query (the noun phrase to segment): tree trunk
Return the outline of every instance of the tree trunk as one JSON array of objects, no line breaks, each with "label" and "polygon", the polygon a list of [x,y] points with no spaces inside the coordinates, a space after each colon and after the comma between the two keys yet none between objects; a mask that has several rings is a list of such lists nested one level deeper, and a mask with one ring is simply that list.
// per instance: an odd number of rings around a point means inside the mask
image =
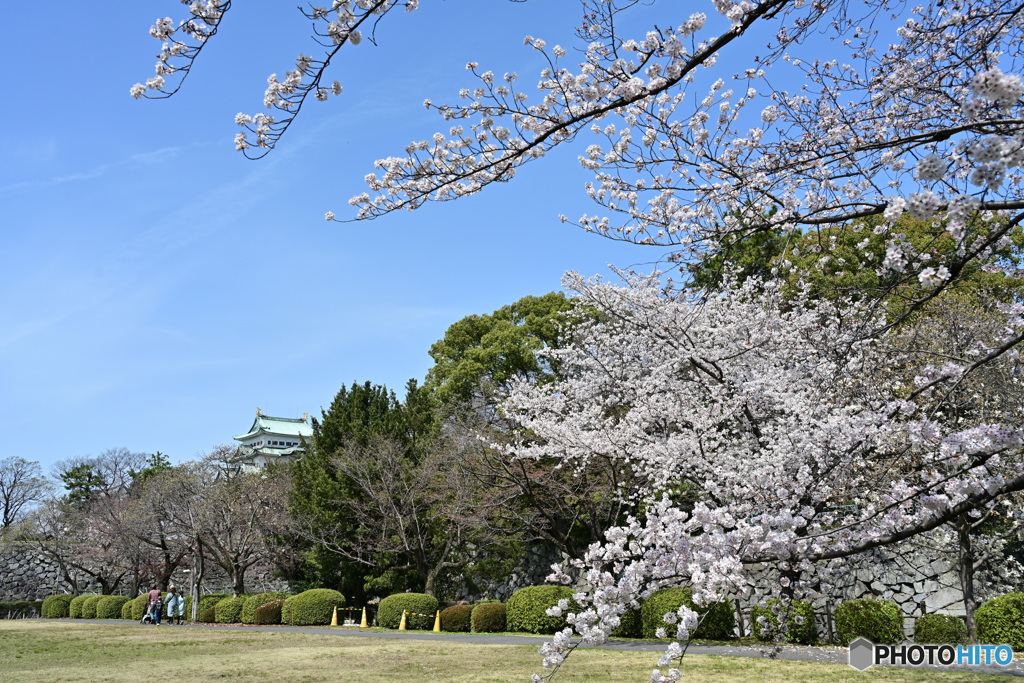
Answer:
[{"label": "tree trunk", "polygon": [[238,564],[232,563],[231,578],[233,583],[232,590],[235,598],[245,594],[244,577],[245,571],[245,567]]},{"label": "tree trunk", "polygon": [[440,564],[427,570],[425,581],[424,593],[432,597],[436,597],[435,594],[436,580],[441,568]]},{"label": "tree trunk", "polygon": [[140,594],[141,579],[139,570],[137,565],[134,565],[132,572],[132,577],[129,592],[130,596],[134,597]]},{"label": "tree trunk", "polygon": [[977,606],[974,591],[974,564],[975,560],[970,533],[971,529],[970,522],[966,515],[961,515],[957,522],[959,553],[959,575],[963,597],[969,640],[971,644],[979,644],[975,619],[975,611]]},{"label": "tree trunk", "polygon": [[195,560],[193,567],[193,575],[191,593],[192,597],[191,616],[192,623],[198,623],[198,613],[200,598],[201,585],[204,575],[204,562],[202,542],[197,539],[196,545]]}]

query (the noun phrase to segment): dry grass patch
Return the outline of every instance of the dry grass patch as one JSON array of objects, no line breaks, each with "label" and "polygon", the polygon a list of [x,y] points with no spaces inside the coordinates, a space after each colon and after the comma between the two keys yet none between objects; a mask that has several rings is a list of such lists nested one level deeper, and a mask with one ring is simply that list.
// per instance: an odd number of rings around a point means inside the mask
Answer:
[{"label": "dry grass patch", "polygon": [[[216,680],[306,682],[349,680],[388,683],[398,680],[500,683],[529,680],[530,674],[541,670],[535,646],[482,645],[303,634],[126,625],[97,625],[58,621],[0,621],[0,678],[8,683],[48,681],[135,683],[140,680],[168,678],[176,683]],[[795,662],[774,662],[751,658],[688,656],[684,665],[689,682],[737,683],[754,679],[761,683],[782,683],[855,681],[920,682],[939,679],[945,683],[1007,680],[1002,676],[888,669],[873,669],[861,675],[845,665]],[[618,683],[624,681],[647,681],[657,657],[656,653],[592,650],[575,653],[556,680]]]}]

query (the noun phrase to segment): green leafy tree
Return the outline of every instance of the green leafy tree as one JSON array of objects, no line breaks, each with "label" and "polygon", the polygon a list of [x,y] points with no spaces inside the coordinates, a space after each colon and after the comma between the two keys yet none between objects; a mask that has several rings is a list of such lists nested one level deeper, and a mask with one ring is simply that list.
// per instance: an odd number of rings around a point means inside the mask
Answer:
[{"label": "green leafy tree", "polygon": [[143,484],[150,478],[159,474],[170,471],[172,468],[169,458],[161,452],[157,451],[146,460],[145,467],[140,470],[130,470],[129,473],[132,479],[133,485],[139,485]]},{"label": "green leafy tree", "polygon": [[[511,425],[496,407],[515,379],[544,384],[558,377],[558,367],[537,354],[541,350],[561,348],[569,342],[575,317],[595,314],[579,308],[561,292],[553,292],[540,297],[528,296],[486,315],[469,315],[449,327],[444,337],[432,346],[430,353],[436,362],[428,373],[427,386],[434,388],[449,426],[457,431],[487,434],[486,442],[499,442],[512,436]],[[492,510],[492,521],[522,534],[525,539],[551,544],[572,557],[580,557],[590,542],[603,538],[605,530],[623,521],[633,508],[631,501],[638,484],[629,465],[616,459],[596,456],[577,472],[561,467],[555,461],[511,459],[501,448],[491,448],[475,438],[468,441],[461,463],[463,470],[481,484],[486,493],[480,503]]]},{"label": "green leafy tree", "polygon": [[107,482],[103,475],[97,471],[89,464],[84,463],[72,467],[59,475],[66,491],[65,501],[72,505],[82,505],[87,503],[99,492],[107,488]]},{"label": "green leafy tree", "polygon": [[323,543],[311,539],[322,539],[332,536],[355,536],[359,530],[343,501],[362,501],[360,487],[335,465],[334,459],[342,450],[354,446],[365,447],[375,438],[386,437],[397,441],[412,452],[420,448],[437,428],[429,392],[410,379],[405,406],[387,387],[366,382],[341,388],[321,418],[312,420],[313,435],[305,456],[292,466],[293,486],[290,497],[290,509],[298,524],[299,534],[307,539],[307,579],[312,584],[337,586],[347,595],[363,594],[366,569],[331,552]]},{"label": "green leafy tree", "polygon": [[[905,276],[900,270],[883,276],[883,263],[902,256],[886,247],[895,240],[903,252],[917,254],[906,262],[907,271],[916,272],[928,264],[954,261],[961,244],[968,244],[992,227],[978,215],[968,222],[964,239],[957,241],[947,232],[937,232],[931,223],[906,215],[899,219],[886,238],[881,229],[885,222],[881,217],[871,217],[794,235],[778,231],[757,233],[748,238],[735,240],[712,258],[687,266],[693,285],[713,289],[721,285],[725,276],[732,275],[742,282],[751,276],[771,281],[782,275],[787,293],[794,293],[799,286],[809,286],[812,295],[836,300],[845,296],[857,300],[868,298],[889,306],[893,319],[902,317],[913,303],[915,310],[928,302],[919,279]],[[950,271],[952,288],[962,291],[984,291],[1000,301],[1019,300],[1024,290],[1024,281],[1006,274],[1020,269],[1024,245],[1024,230],[1018,226],[984,257],[973,259]]]},{"label": "green leafy tree", "polygon": [[536,352],[546,347],[559,348],[566,332],[563,327],[573,303],[560,292],[552,292],[539,297],[527,296],[490,314],[467,316],[449,327],[444,337],[432,346],[429,353],[436,363],[427,376],[427,385],[436,390],[438,400],[445,404],[470,402],[475,399],[490,402],[496,393],[507,389],[511,381],[516,378],[544,382],[553,370],[538,359]]}]

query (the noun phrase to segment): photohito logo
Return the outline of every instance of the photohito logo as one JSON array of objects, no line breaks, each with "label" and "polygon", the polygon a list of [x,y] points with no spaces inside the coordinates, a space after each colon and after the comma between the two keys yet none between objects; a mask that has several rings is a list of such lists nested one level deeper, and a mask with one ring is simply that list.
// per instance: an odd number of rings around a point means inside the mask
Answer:
[{"label": "photohito logo", "polygon": [[877,665],[908,665],[912,666],[931,665],[951,666],[956,665],[966,666],[991,665],[1007,666],[1013,661],[1013,649],[1008,645],[903,645],[877,645],[864,638],[858,638],[849,644],[849,664],[860,672]]}]

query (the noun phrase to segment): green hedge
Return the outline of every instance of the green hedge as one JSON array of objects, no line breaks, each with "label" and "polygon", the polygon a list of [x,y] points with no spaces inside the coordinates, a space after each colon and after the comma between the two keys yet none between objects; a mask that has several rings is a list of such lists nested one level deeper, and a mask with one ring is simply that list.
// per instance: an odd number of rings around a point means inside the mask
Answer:
[{"label": "green hedge", "polygon": [[99,595],[91,595],[82,604],[82,618],[89,619],[93,619],[97,618],[97,606],[100,600],[107,596]]},{"label": "green hedge", "polygon": [[498,633],[507,631],[507,609],[505,603],[483,603],[475,606],[471,615],[471,628],[473,633]]},{"label": "green hedge", "polygon": [[345,597],[337,591],[330,589],[312,589],[286,599],[282,612],[282,623],[286,612],[288,619],[286,623],[299,626],[308,625],[330,625],[335,607],[341,608],[345,606]]},{"label": "green hedge", "polygon": [[471,628],[470,620],[473,609],[473,605],[454,605],[445,609],[440,612],[440,627],[443,632],[469,632]]},{"label": "green hedge", "polygon": [[264,592],[247,597],[241,612],[241,622],[245,624],[256,624],[255,618],[256,610],[263,605],[272,602],[289,598],[288,594],[280,592]]},{"label": "green hedge", "polygon": [[[227,594],[208,594],[200,597],[198,608],[198,619],[200,623],[215,623],[216,619],[215,606],[222,600],[233,596]],[[191,597],[186,600],[186,612],[190,619],[191,611]],[[205,616],[211,616],[207,620]]]},{"label": "green hedge", "polygon": [[[566,615],[568,611],[577,611],[580,607],[572,600],[573,590],[566,586],[544,585],[527,587],[518,590],[506,601],[508,631],[542,634],[552,634],[566,627]],[[558,617],[546,615],[546,610],[555,606],[563,599],[569,601],[568,610]]]},{"label": "green hedge", "polygon": [[120,619],[123,606],[130,600],[125,596],[112,596],[108,595],[101,598],[98,602],[96,608],[96,617],[100,619]]},{"label": "green hedge", "polygon": [[146,610],[148,603],[148,593],[143,593],[132,599],[131,603],[132,607],[131,612],[131,619],[137,621],[141,621],[146,612]]},{"label": "green hedge", "polygon": [[834,617],[838,644],[847,645],[858,637],[863,637],[877,644],[886,643],[892,644],[900,642],[904,639],[903,622],[903,613],[894,602],[868,598],[842,602],[836,609]]},{"label": "green hedge", "polygon": [[994,598],[986,602],[976,610],[975,615],[978,637],[981,642],[987,644],[1009,644],[1018,652],[1024,650],[1024,593],[1016,592]]},{"label": "green hedge", "polygon": [[43,618],[66,618],[70,616],[70,604],[75,596],[68,594],[57,594],[50,597],[43,601],[42,612]]},{"label": "green hedge", "polygon": [[127,599],[127,598],[121,609],[121,614],[120,618],[123,620],[132,620],[132,599]]},{"label": "green hedge", "polygon": [[243,595],[238,597],[231,597],[225,598],[218,602],[215,607],[216,623],[229,624],[241,623],[241,613],[246,601],[247,597]]},{"label": "green hedge", "polygon": [[650,596],[643,604],[641,610],[643,638],[655,638],[657,628],[664,628],[668,637],[674,638],[677,626],[664,622],[664,615],[670,612],[675,613],[684,604],[698,614],[699,624],[696,630],[690,634],[691,639],[714,640],[727,640],[735,637],[734,627],[735,621],[732,603],[727,599],[708,606],[698,607],[693,603],[691,587],[662,589]]},{"label": "green hedge", "polygon": [[916,619],[914,623],[914,642],[920,644],[968,644],[968,630],[963,620],[953,615],[939,614],[926,614]]},{"label": "green hedge", "polygon": [[282,609],[285,599],[270,602],[260,606],[255,610],[253,623],[259,625],[274,625],[282,623]]},{"label": "green hedge", "polygon": [[76,619],[83,618],[83,607],[85,600],[93,596],[87,594],[76,596],[70,603],[70,617]]},{"label": "green hedge", "polygon": [[620,617],[620,625],[612,631],[612,636],[618,637],[635,638],[643,638],[643,625],[641,609],[638,608],[629,610]]},{"label": "green hedge", "polygon": [[11,618],[27,618],[41,613],[41,608],[37,608],[37,603],[32,601],[17,601],[6,603],[0,603],[0,619]]},{"label": "green hedge", "polygon": [[[817,628],[813,608],[809,602],[801,600],[793,600],[786,621],[788,627],[785,642],[809,645],[817,642]],[[771,608],[780,603],[778,599],[770,599],[765,609],[755,605],[751,608],[750,618],[753,634],[760,642],[774,641],[777,635],[778,617]],[[762,629],[758,619],[763,615],[771,629]]]},{"label": "green hedge", "polygon": [[433,628],[435,618],[438,608],[438,601],[433,597],[420,593],[397,593],[385,598],[380,602],[377,614],[378,624],[384,628],[397,629],[400,624],[403,611],[407,612],[406,628],[416,630],[429,630]]}]

